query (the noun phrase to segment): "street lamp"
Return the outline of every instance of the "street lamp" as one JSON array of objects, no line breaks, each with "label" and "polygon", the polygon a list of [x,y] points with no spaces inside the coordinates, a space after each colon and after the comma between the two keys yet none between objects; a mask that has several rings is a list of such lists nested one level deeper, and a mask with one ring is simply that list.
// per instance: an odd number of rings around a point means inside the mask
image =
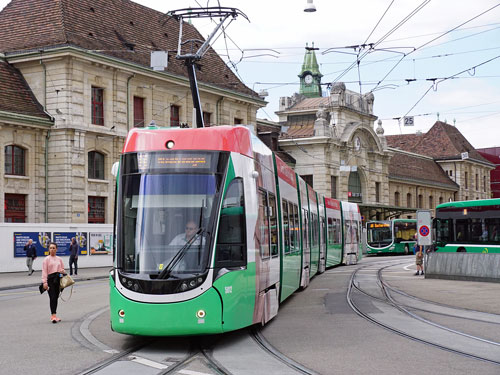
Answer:
[{"label": "street lamp", "polygon": [[315,12],[316,10],[316,8],[314,4],[313,5],[313,0],[307,0],[307,3],[304,9],[304,12]]}]

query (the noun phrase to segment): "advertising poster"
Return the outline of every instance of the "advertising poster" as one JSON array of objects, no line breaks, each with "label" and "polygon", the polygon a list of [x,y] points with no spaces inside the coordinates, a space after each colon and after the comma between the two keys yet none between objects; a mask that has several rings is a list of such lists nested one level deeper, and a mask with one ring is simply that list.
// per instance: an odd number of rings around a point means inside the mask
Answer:
[{"label": "advertising poster", "polygon": [[89,241],[90,255],[104,255],[112,253],[112,237],[113,237],[112,233],[97,233],[89,232]]},{"label": "advertising poster", "polygon": [[72,238],[74,237],[79,245],[79,250],[78,255],[87,255],[87,233],[85,232],[53,232],[54,240],[58,247],[57,252],[58,256],[70,256],[70,247]]},{"label": "advertising poster", "polygon": [[26,254],[23,247],[27,244],[29,239],[31,239],[36,248],[37,256],[43,256],[48,255],[48,246],[51,241],[51,232],[14,232],[14,257],[25,257]]}]

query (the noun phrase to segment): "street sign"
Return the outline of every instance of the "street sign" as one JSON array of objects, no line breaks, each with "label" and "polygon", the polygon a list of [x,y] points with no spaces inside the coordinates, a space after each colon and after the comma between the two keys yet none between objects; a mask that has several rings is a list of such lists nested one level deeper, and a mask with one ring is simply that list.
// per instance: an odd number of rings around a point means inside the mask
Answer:
[{"label": "street sign", "polygon": [[412,116],[408,116],[404,117],[404,126],[414,126],[414,117]]},{"label": "street sign", "polygon": [[418,245],[423,245],[428,246],[432,245],[432,234],[431,230],[432,226],[431,210],[417,210],[417,241]]}]

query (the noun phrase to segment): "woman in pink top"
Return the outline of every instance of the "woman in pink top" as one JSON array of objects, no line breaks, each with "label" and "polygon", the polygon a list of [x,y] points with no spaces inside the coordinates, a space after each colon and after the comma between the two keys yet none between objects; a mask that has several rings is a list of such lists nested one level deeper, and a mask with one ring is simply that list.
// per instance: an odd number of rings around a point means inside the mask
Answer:
[{"label": "woman in pink top", "polygon": [[64,271],[64,267],[62,259],[56,255],[57,249],[57,244],[52,242],[49,245],[49,255],[44,260],[42,264],[42,278],[43,288],[48,291],[50,303],[51,317],[51,322],[56,323],[62,321],[56,315],[60,285],[60,278]]}]

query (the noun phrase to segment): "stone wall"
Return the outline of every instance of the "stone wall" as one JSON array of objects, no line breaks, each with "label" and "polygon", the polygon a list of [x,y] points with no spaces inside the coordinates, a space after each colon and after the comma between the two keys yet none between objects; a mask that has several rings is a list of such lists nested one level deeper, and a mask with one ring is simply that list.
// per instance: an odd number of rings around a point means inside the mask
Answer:
[{"label": "stone wall", "polygon": [[432,278],[460,280],[469,280],[495,282],[500,282],[500,254],[466,253],[428,253],[425,265],[425,278]]}]

